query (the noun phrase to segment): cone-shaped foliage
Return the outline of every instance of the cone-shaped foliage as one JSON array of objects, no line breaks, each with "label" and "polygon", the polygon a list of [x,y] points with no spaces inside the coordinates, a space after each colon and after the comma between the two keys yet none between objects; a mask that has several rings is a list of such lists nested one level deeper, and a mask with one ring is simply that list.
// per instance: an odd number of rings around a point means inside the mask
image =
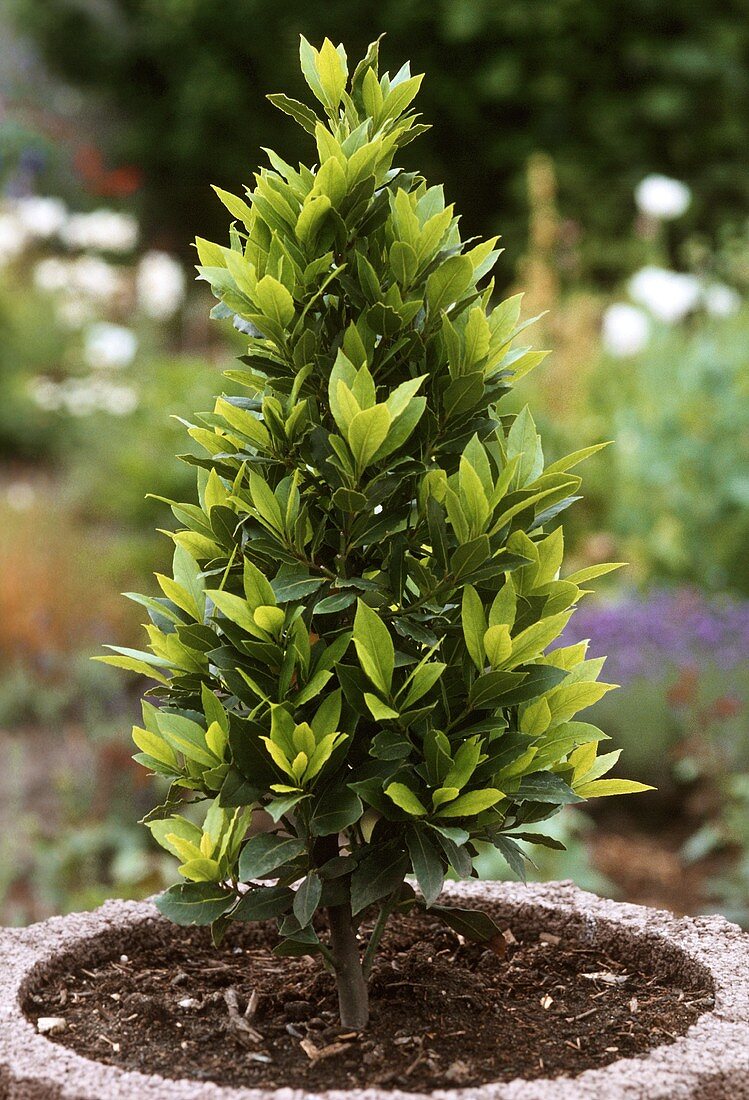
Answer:
[{"label": "cone-shaped foliage", "polygon": [[[366,978],[383,924],[392,909],[424,904],[469,936],[492,935],[488,918],[436,905],[447,870],[470,877],[477,841],[495,845],[519,875],[524,871],[519,839],[555,844],[534,831],[537,823],[581,799],[641,789],[641,785],[603,778],[618,754],[596,755],[603,733],[574,716],[609,690],[583,644],[549,650],[567,623],[587,581],[613,567],[599,566],[560,578],[564,541],[555,517],[579,496],[580,478],[570,470],[598,448],[587,448],[547,467],[531,413],[502,414],[502,395],[544,357],[522,345],[519,295],[494,305],[488,275],[499,254],[495,240],[461,242],[457,216],[439,188],[393,165],[398,151],[423,129],[410,107],[422,80],[405,66],[396,76],[379,75],[376,43],[349,78],[345,51],[326,41],[318,52],[302,39],[301,68],[319,104],[315,109],[281,95],[270,98],[310,133],[318,166],[293,168],[273,151],[244,199],[218,191],[233,219],[228,247],[198,240],[199,272],[220,302],[212,312],[248,334],[248,353],[230,377],[248,388],[246,398],[222,398],[188,430],[202,455],[185,457],[197,467],[198,502],[171,504],[178,523],[173,577],[158,577],[163,596],[135,596],[148,610],[149,653],[119,649],[107,660],[157,680],[134,736],[138,762],[174,783],[168,801],[147,819],[155,839],[178,858],[183,882],[161,896],[159,908],[180,924],[212,924],[218,938],[229,920],[279,919],[279,955],[320,953],[337,974],[344,1022],[360,1027],[366,1020]],[[353,933],[371,904],[382,914],[363,961]],[[272,831],[249,834],[253,811],[263,807],[274,824]],[[328,911],[327,929],[314,916]],[[420,895],[403,881],[412,874]]]}]

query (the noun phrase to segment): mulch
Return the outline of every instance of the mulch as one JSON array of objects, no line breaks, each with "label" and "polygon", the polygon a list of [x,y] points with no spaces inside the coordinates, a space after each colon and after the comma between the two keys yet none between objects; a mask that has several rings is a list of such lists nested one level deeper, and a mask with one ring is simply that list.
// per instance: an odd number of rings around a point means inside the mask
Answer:
[{"label": "mulch", "polygon": [[145,1073],[246,1087],[348,1088],[373,1086],[415,1091],[476,1085],[490,1081],[574,1075],[676,1040],[713,1004],[709,989],[675,987],[665,978],[581,942],[566,942],[549,931],[524,935],[522,927],[510,927],[490,948],[470,944],[425,914],[392,920],[371,980],[371,1023],[361,1035],[338,1026],[334,983],[316,959],[279,959],[271,953],[277,938],[275,925],[234,925],[219,949],[213,947],[206,929],[182,929],[160,923],[124,955],[111,951],[95,965],[52,973],[26,997],[25,1011],[30,1018],[59,1017],[66,1026],[48,1037],[94,1060]]}]

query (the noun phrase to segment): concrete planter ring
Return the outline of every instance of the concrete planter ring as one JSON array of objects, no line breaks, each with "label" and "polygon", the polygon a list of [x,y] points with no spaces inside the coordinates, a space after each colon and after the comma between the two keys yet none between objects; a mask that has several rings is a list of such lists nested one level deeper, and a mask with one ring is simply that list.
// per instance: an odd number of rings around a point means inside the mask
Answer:
[{"label": "concrete planter ring", "polygon": [[[465,1088],[444,1088],[426,1095],[443,1100],[716,1100],[749,1100],[749,936],[720,917],[678,919],[667,913],[600,899],[567,883],[532,885],[472,882],[452,885],[445,891],[446,901],[481,908],[525,931],[544,930],[594,946],[646,967],[679,988],[697,980],[714,994],[714,1003],[683,1036],[636,1057],[624,1058],[571,1077],[500,1082]],[[53,919],[24,930],[0,930],[0,1097],[4,1100],[265,1100],[301,1100],[314,1094],[278,1084],[278,1089],[229,1088],[208,1083],[132,1072],[87,1059],[40,1034],[21,1007],[29,994],[62,967],[89,966],[144,939],[161,918],[151,904],[113,901],[94,912]],[[417,1100],[425,1094],[380,1088],[316,1091],[319,1100]]]}]

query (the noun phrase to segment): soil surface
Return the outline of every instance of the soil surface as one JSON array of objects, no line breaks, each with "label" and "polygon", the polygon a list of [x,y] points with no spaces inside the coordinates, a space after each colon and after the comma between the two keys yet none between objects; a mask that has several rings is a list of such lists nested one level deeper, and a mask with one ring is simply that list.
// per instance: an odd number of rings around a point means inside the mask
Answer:
[{"label": "soil surface", "polygon": [[27,996],[24,1008],[30,1018],[62,1017],[67,1027],[49,1037],[94,1060],[164,1077],[214,1081],[225,1086],[294,1087],[313,1090],[375,1086],[413,1091],[580,1073],[676,1040],[712,1005],[711,991],[695,987],[676,989],[669,980],[586,945],[543,932],[524,937],[522,927],[510,927],[490,948],[469,944],[425,914],[392,920],[371,979],[371,1024],[362,1035],[338,1027],[334,983],[316,959],[279,959],[271,953],[277,940],[275,925],[233,926],[220,949],[213,948],[206,929],[182,929],[159,923],[125,955],[104,954],[97,966],[53,972]]}]

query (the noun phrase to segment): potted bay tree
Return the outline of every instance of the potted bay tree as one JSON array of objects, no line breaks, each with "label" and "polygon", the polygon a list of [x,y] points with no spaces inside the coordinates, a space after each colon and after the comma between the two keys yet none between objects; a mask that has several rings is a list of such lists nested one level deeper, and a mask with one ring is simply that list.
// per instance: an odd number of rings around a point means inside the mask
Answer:
[{"label": "potted bay tree", "polygon": [[[175,1078],[169,1096],[237,1095],[236,1085],[326,1087],[392,1083],[392,1059],[407,1048],[394,1082],[406,1088],[494,1082],[507,1075],[540,1077],[532,1042],[517,1065],[455,1042],[413,1003],[415,1035],[400,1036],[389,1007],[395,971],[414,989],[412,952],[433,943],[420,977],[428,1004],[444,1002],[448,980],[439,952],[481,981],[489,1024],[507,1033],[508,955],[530,936],[535,968],[540,944],[566,950],[562,937],[584,937],[591,954],[579,997],[619,991],[632,1006],[637,972],[646,988],[659,964],[665,979],[660,1007],[678,1034],[706,1011],[724,974],[715,960],[716,928],[694,929],[691,955],[674,919],[601,901],[568,888],[477,885],[472,860],[482,846],[494,846],[522,878],[529,844],[556,845],[542,824],[567,804],[646,789],[640,783],[607,776],[619,753],[599,750],[607,736],[578,715],[610,689],[583,645],[557,643],[590,581],[616,567],[600,566],[564,573],[561,513],[579,497],[578,465],[600,449],[595,445],[548,464],[530,411],[505,412],[504,395],[545,357],[526,346],[520,295],[498,298],[490,274],[500,254],[496,239],[463,241],[458,216],[438,187],[399,165],[400,151],[426,128],[412,106],[422,80],[405,66],[394,76],[380,73],[377,42],[350,73],[344,49],[326,40],[319,50],[301,39],[301,65],[315,107],[278,93],[270,100],[309,134],[314,167],[292,166],[273,150],[244,197],[216,189],[231,218],[227,245],[197,239],[198,272],[218,300],[211,316],[247,334],[247,353],[229,377],[245,390],[185,425],[195,449],[182,457],[196,468],[197,494],[188,502],[169,501],[175,520],[173,573],[157,577],[160,593],[133,596],[148,612],[148,650],[117,648],[103,660],[151,679],[134,735],[139,763],[163,780],[164,799],[144,820],[155,840],[178,860],[179,881],[155,900],[156,911],[188,931],[172,933],[150,905],[118,904],[60,926],[10,938],[10,982],[25,981],[42,954],[91,969],[119,956],[126,988],[133,959],[150,960],[151,941],[189,944],[190,958],[227,958],[249,974],[261,948],[299,996],[248,995],[244,1007],[232,984],[217,1001],[187,992],[169,1011],[216,1011],[249,1051],[237,1072],[181,1066],[191,1026],[172,1033],[173,1063],[133,1057],[124,1016],[145,1026],[156,1055],[159,1013],[143,1014],[121,990],[107,994],[123,1007],[103,1066],[65,1010],[39,1017],[51,979],[24,1004],[63,1046],[34,1035],[35,1058],[45,1048],[36,1076],[11,1044],[4,1054],[7,1080],[55,1084],[56,1060],[73,1058],[85,1081],[77,1093],[33,1092],[42,1095],[152,1094],[141,1070]],[[560,1074],[595,1068],[605,1097],[634,1075],[602,1023],[603,1048],[550,1065]],[[548,1014],[557,997],[531,983],[534,1010],[572,1048],[580,1027]],[[300,981],[338,1001],[320,1017]],[[648,1028],[624,1053],[638,1054],[662,1040]],[[675,1007],[684,988],[693,992],[691,1012]],[[384,1008],[370,1011],[372,978]],[[200,1093],[205,1076],[228,1087]],[[517,984],[528,998],[528,968]]]}]

